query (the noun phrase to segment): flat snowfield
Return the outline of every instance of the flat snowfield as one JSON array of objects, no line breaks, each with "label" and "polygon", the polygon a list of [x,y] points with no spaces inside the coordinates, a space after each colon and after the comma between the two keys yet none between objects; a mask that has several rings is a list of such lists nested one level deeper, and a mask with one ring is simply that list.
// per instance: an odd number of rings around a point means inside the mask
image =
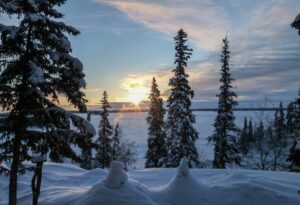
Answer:
[{"label": "flat snowfield", "polygon": [[[182,177],[176,176],[176,169],[152,169],[136,170],[128,172],[129,181],[118,188],[107,188],[102,181],[107,177],[108,170],[97,169],[89,171],[84,170],[74,165],[64,164],[46,163],[43,170],[43,175],[42,188],[40,198],[40,205],[143,205],[147,204],[166,205],[300,205],[300,196],[297,192],[300,188],[300,173],[261,171],[235,170],[191,169],[189,175]],[[31,205],[31,181],[32,173],[28,173],[19,177],[18,197],[18,205]],[[7,205],[8,187],[8,178],[2,175],[0,177],[0,205]]]}]

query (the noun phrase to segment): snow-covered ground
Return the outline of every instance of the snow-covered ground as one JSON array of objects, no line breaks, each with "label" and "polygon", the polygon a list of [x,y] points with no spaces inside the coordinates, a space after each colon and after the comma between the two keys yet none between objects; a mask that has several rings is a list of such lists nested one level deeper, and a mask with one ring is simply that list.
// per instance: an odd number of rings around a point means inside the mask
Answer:
[{"label": "snow-covered ground", "polygon": [[[108,170],[97,169],[89,171],[84,170],[74,165],[68,164],[64,164],[46,163],[43,170],[43,174],[42,189],[40,197],[40,204],[44,205],[143,205],[149,204],[166,205],[237,205],[241,204],[246,205],[295,205],[300,204],[300,196],[296,193],[300,188],[300,173],[261,171],[235,170],[193,169],[185,176],[177,172],[176,169],[153,169],[133,170],[128,173],[129,178],[127,182],[118,188],[108,188],[103,180],[108,176]],[[28,172],[25,176],[19,176],[18,205],[30,205],[32,197],[31,192],[30,185],[32,174]],[[7,205],[8,178],[2,175],[0,178],[0,205]]]},{"label": "snow-covered ground", "polygon": [[[138,169],[143,168],[145,160],[144,157],[146,152],[147,146],[147,132],[148,126],[146,122],[147,112],[136,112],[134,113],[111,113],[109,117],[111,123],[114,125],[118,122],[121,127],[122,132],[124,137],[136,141],[138,146],[138,160],[135,166]],[[216,114],[216,112],[192,112],[196,117],[196,122],[195,127],[199,134],[199,139],[197,142],[197,147],[201,156],[201,160],[207,159],[210,160],[213,158],[213,150],[212,146],[208,145],[207,137],[212,134],[213,129],[213,125]],[[237,111],[235,113],[237,126],[238,125],[242,127],[244,121],[244,117],[247,117],[248,119],[252,118],[255,123],[261,117],[262,113],[260,112],[246,111]],[[98,129],[100,119],[99,115],[91,115],[91,121],[95,128]],[[274,112],[270,111],[267,111],[263,113],[265,117],[273,118]],[[84,114],[81,116],[86,117],[86,115]]]}]

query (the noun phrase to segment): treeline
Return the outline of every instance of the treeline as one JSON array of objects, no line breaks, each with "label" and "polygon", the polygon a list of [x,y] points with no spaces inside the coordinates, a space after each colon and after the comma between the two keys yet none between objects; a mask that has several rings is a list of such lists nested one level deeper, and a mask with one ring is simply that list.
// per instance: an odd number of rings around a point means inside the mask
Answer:
[{"label": "treeline", "polygon": [[[275,112],[274,118],[269,120],[261,118],[254,122],[245,118],[244,127],[240,128],[235,123],[234,110],[238,104],[236,100],[237,96],[232,85],[234,79],[231,74],[229,65],[230,55],[229,42],[226,36],[223,40],[223,45],[221,53],[220,85],[219,87],[217,115],[214,122],[214,130],[211,136],[208,136],[208,142],[214,146],[214,158],[210,166],[200,161],[198,151],[195,146],[195,143],[198,138],[198,134],[192,125],[195,123],[195,117],[191,112],[190,106],[193,92],[188,84],[188,75],[184,72],[188,61],[193,51],[186,45],[187,39],[187,34],[181,29],[174,38],[175,42],[175,62],[176,68],[173,69],[174,75],[169,82],[171,89],[170,95],[167,102],[167,112],[163,107],[160,92],[155,78],[153,78],[150,98],[150,108],[147,119],[148,126],[148,149],[146,153],[146,160],[145,167],[177,167],[180,158],[186,158],[189,162],[189,167],[202,167],[207,166],[215,168],[220,168],[233,167],[237,166],[249,169],[275,170],[283,170],[300,171],[300,97],[289,103],[286,116],[281,102],[279,107]],[[299,29],[300,36],[300,19],[296,19],[291,26]],[[166,113],[166,121],[163,120]]]}]

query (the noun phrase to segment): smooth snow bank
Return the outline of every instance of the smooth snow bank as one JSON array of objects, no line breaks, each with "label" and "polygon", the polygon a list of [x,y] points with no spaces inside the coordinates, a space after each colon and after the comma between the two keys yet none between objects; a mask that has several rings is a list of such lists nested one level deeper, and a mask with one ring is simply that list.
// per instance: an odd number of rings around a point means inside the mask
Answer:
[{"label": "smooth snow bank", "polygon": [[[180,175],[176,169],[147,169],[131,171],[128,174],[129,180],[121,186],[117,188],[108,188],[104,182],[108,175],[108,170],[97,169],[89,171],[84,170],[74,165],[49,163],[45,163],[43,170],[43,174],[42,189],[40,197],[40,205],[118,205],[122,204],[139,205],[149,204],[170,205],[236,205],[240,204],[247,205],[295,205],[300,204],[300,197],[297,193],[300,188],[300,173],[295,173],[281,172],[237,170],[190,169],[185,175]],[[24,176],[19,177],[18,205],[31,205],[31,196],[30,181],[33,173],[28,173]],[[8,178],[2,175],[0,178],[0,205],[7,205]],[[186,171],[186,167],[180,170]]]},{"label": "smooth snow bank", "polygon": [[112,189],[107,187],[104,183],[104,181],[99,183],[95,185],[89,190],[85,193],[70,201],[66,203],[63,201],[67,201],[69,197],[62,198],[59,204],[70,205],[109,205],[113,204],[124,205],[152,205],[156,204],[149,198],[148,194],[147,189],[137,182],[132,180],[128,182],[121,187]]},{"label": "smooth snow bank", "polygon": [[161,188],[162,189],[155,190],[158,196],[156,201],[163,201],[167,204],[177,205],[181,204],[196,205],[207,204],[204,195],[206,194],[206,190],[204,186],[199,183],[189,172],[188,161],[182,158],[180,165],[177,169],[177,173],[172,179],[169,184]]}]

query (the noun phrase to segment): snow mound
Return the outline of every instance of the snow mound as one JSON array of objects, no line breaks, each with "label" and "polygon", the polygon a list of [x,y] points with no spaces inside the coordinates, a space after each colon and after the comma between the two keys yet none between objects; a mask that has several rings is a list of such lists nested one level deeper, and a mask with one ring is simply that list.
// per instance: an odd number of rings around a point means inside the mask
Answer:
[{"label": "snow mound", "polygon": [[84,194],[75,199],[65,203],[61,200],[61,204],[66,205],[104,205],[142,205],[156,205],[156,203],[151,200],[148,195],[148,191],[142,185],[137,182],[133,180],[129,180],[127,183],[117,189],[112,189],[107,187],[103,181],[95,185],[88,191]]},{"label": "snow mound", "polygon": [[204,199],[204,195],[206,191],[204,186],[199,183],[189,172],[188,162],[186,159],[182,159],[175,175],[168,185],[159,190],[158,188],[157,193],[160,197],[166,204],[179,205],[187,204],[192,205],[196,205],[207,204],[207,203]]},{"label": "snow mound", "polygon": [[118,188],[122,186],[122,185],[128,181],[128,177],[126,172],[123,170],[125,166],[122,162],[116,161],[112,161],[110,167],[110,171],[107,177],[104,181],[106,187],[111,188]]}]

